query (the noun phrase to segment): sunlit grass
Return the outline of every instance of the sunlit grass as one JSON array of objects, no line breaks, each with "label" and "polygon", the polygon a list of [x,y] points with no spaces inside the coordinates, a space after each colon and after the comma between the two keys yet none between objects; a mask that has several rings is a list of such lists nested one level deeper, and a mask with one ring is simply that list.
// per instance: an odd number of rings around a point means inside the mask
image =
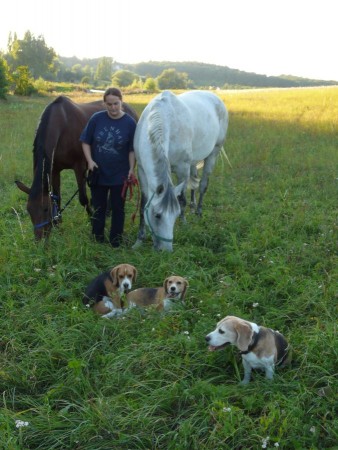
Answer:
[{"label": "sunlit grass", "polygon": [[[17,176],[29,185],[32,179],[32,144],[38,119],[43,109],[54,97],[23,99],[11,96],[7,102],[0,102],[0,138],[0,186],[2,197],[0,212],[1,313],[0,318],[0,447],[8,449],[125,449],[212,450],[268,448],[295,449],[334,449],[337,441],[336,400],[337,235],[337,196],[338,88],[217,92],[226,103],[230,114],[229,132],[225,148],[233,166],[219,162],[210,180],[202,219],[187,211],[188,225],[176,222],[174,253],[155,253],[149,240],[140,250],[131,251],[138,225],[129,220],[136,207],[136,194],[127,204],[125,245],[118,250],[91,242],[88,217],[75,199],[64,212],[62,225],[52,235],[48,245],[35,245],[29,215],[25,212],[26,196],[12,183]],[[188,277],[189,287],[185,306],[167,315],[135,310],[122,320],[101,320],[82,307],[81,298],[84,288],[94,275],[120,262],[129,262],[139,268],[138,286],[158,286],[171,273]],[[254,374],[253,380],[245,389],[237,384],[244,373],[238,353],[233,347],[213,354],[207,351],[204,338],[220,318],[229,313],[279,330],[285,334],[294,349],[292,367],[277,372],[273,383],[266,383],[261,373]],[[62,174],[63,199],[69,199],[77,187],[71,171]],[[124,99],[140,112],[153,96],[127,95]],[[101,97],[83,93],[75,96],[76,101],[90,101]],[[29,424],[17,427],[18,420]]]}]

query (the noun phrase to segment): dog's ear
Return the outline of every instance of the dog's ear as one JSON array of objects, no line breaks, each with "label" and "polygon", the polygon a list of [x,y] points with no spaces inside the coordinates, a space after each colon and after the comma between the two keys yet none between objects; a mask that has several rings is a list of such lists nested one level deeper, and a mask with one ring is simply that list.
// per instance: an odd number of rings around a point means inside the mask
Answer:
[{"label": "dog's ear", "polygon": [[167,285],[169,278],[169,277],[165,279],[163,285],[163,287],[166,293],[167,293]]},{"label": "dog's ear", "polygon": [[181,295],[181,298],[184,299],[186,294],[187,289],[189,285],[187,280],[185,279],[183,280],[184,284],[184,288]]},{"label": "dog's ear", "polygon": [[113,284],[113,285],[117,287],[118,285],[118,272],[120,268],[120,265],[115,267],[111,270],[111,276]]},{"label": "dog's ear", "polygon": [[234,323],[234,328],[237,333],[237,339],[235,343],[239,350],[243,351],[247,350],[252,339],[253,333],[253,331],[250,325],[244,321],[237,322],[237,320],[235,324]]},{"label": "dog's ear", "polygon": [[133,272],[134,276],[133,274],[133,280],[136,281],[137,279],[137,277],[138,273],[136,268],[134,266],[133,268]]}]

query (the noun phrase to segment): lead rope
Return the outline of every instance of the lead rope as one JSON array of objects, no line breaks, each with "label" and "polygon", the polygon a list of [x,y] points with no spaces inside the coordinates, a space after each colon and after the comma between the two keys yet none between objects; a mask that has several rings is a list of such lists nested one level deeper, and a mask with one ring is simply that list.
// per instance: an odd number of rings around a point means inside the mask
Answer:
[{"label": "lead rope", "polygon": [[137,179],[134,175],[132,175],[127,179],[125,180],[123,186],[121,196],[126,201],[128,189],[129,191],[129,200],[131,200],[133,196],[133,187],[137,187],[137,200],[135,212],[132,214],[131,218],[132,222],[134,222],[136,217],[136,215],[139,209],[140,203],[140,190],[139,183]]}]

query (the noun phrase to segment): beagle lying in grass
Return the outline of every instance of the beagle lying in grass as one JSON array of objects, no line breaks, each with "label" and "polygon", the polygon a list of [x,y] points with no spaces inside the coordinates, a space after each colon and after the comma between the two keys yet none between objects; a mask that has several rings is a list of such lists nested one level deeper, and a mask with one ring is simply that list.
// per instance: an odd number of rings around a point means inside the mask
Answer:
[{"label": "beagle lying in grass", "polygon": [[154,288],[140,288],[130,292],[127,295],[127,300],[129,307],[137,306],[144,307],[154,305],[158,311],[170,309],[177,301],[183,302],[189,282],[184,278],[179,276],[171,276],[166,278],[162,287]]},{"label": "beagle lying in grass", "polygon": [[136,281],[137,275],[137,271],[135,267],[129,264],[121,264],[99,275],[92,280],[87,287],[82,301],[85,306],[92,306],[94,311],[103,317],[108,318],[123,314],[125,306],[124,302],[124,298],[126,294],[132,287],[133,282]]},{"label": "beagle lying in grass", "polygon": [[279,365],[284,366],[288,361],[288,344],[283,335],[278,332],[234,316],[227,316],[218,323],[216,329],[207,335],[205,339],[209,345],[209,351],[214,351],[223,348],[229,344],[235,345],[241,352],[244,369],[244,377],[241,384],[249,384],[252,369],[263,369],[267,379],[273,379],[275,366]]}]

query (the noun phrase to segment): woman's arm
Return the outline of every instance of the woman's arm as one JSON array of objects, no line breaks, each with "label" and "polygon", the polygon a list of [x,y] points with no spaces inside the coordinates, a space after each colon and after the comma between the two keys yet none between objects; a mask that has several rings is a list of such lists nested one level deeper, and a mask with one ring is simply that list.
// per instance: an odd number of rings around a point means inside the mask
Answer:
[{"label": "woman's arm", "polygon": [[82,147],[84,155],[87,161],[88,166],[88,170],[91,171],[95,168],[98,168],[98,166],[94,160],[92,158],[91,153],[91,149],[90,145],[84,142],[82,142]]},{"label": "woman's arm", "polygon": [[134,171],[136,163],[136,160],[134,151],[130,151],[132,152],[129,152],[129,165],[130,169],[129,170],[128,179],[132,176],[130,175],[134,175]]}]

